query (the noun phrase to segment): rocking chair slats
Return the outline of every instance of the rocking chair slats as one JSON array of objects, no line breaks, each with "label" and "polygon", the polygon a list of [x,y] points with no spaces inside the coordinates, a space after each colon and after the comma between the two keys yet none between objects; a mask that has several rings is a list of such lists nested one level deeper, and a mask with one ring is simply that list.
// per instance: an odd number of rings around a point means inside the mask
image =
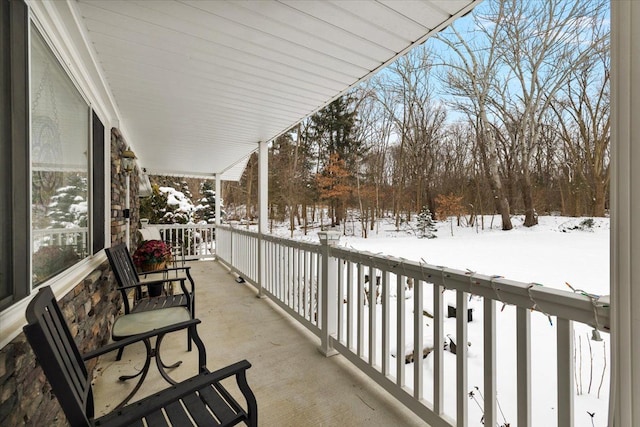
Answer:
[{"label": "rocking chair slats", "polygon": [[[25,334],[71,426],[189,426],[232,426],[242,422],[250,426],[257,426],[257,405],[255,397],[246,380],[246,372],[251,366],[246,359],[210,373],[205,366],[206,351],[196,329],[197,319],[187,321],[128,338],[91,352],[89,356],[94,357],[141,340],[148,340],[150,334],[155,333],[159,336],[183,327],[188,327],[199,354],[199,366],[200,374],[141,400],[118,409],[98,419],[93,418],[93,400],[90,379],[83,361],[90,357],[81,355],[64,320],[50,287],[43,287],[30,303],[26,311],[28,325],[24,327]],[[234,376],[238,387],[245,400],[245,405],[240,405],[222,385],[220,381]]]}]

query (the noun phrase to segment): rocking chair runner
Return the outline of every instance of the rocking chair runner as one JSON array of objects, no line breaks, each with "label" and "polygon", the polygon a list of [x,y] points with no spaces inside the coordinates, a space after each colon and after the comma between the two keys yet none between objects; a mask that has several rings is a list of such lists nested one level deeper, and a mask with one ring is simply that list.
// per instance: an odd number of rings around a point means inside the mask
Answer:
[{"label": "rocking chair runner", "polygon": [[[158,280],[153,280],[141,282],[131,255],[125,244],[121,243],[105,250],[107,256],[123,297],[125,314],[147,311],[171,307],[185,307],[190,311],[191,318],[195,318],[195,284],[190,274],[190,267],[177,267],[144,273],[147,274],[177,272],[184,271],[185,277],[175,277]],[[163,286],[175,281],[179,281],[182,292],[174,295],[163,295],[150,297],[148,291],[143,293],[143,289],[153,285]],[[129,304],[128,292],[133,288],[134,292],[133,306]],[[121,360],[122,350],[118,352],[117,360]],[[187,349],[191,350],[191,341],[189,340]],[[189,290],[186,285],[187,279],[191,285]]]},{"label": "rocking chair runner", "polygon": [[[26,311],[28,325],[24,327],[25,334],[71,426],[172,426],[232,426],[242,422],[250,426],[257,426],[257,405],[255,397],[246,380],[246,370],[252,365],[244,360],[210,373],[206,367],[206,352],[203,344],[197,333],[196,326],[200,321],[195,319],[127,338],[83,355],[79,352],[50,287],[44,287],[31,301]],[[173,386],[127,406],[118,409],[102,417],[95,419],[91,380],[85,367],[84,361],[142,340],[187,327],[191,332],[191,336],[199,352],[199,374]],[[220,381],[234,376],[246,403],[246,409],[238,403]]]}]

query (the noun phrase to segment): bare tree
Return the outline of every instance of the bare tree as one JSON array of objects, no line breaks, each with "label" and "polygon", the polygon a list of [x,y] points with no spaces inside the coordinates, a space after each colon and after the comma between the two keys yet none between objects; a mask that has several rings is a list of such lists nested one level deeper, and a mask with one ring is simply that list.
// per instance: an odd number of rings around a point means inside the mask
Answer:
[{"label": "bare tree", "polygon": [[496,23],[488,23],[474,15],[474,27],[471,32],[463,35],[453,27],[448,31],[438,35],[437,40],[443,42],[448,52],[442,56],[442,64],[445,70],[441,78],[450,94],[454,96],[452,104],[456,109],[466,114],[475,130],[476,142],[484,170],[492,192],[496,210],[500,213],[502,220],[502,230],[509,230],[513,228],[510,216],[510,205],[505,195],[499,169],[494,126],[489,118],[491,98],[499,83],[500,59],[496,44],[498,35]]},{"label": "bare tree", "polygon": [[548,113],[552,100],[576,70],[582,68],[593,52],[593,43],[583,43],[586,24],[600,15],[605,3],[599,0],[590,2],[568,2],[564,0],[548,0],[536,2],[525,2],[518,0],[501,0],[492,4],[489,13],[480,17],[495,24],[495,42],[498,55],[507,72],[505,82],[491,99],[518,153],[519,182],[525,214],[525,226],[537,225],[537,217],[533,203],[531,174],[532,160],[538,147],[543,116]]},{"label": "bare tree", "polygon": [[568,81],[552,106],[556,116],[560,133],[567,155],[566,167],[574,182],[578,181],[586,187],[586,191],[574,191],[573,215],[581,215],[585,213],[580,209],[581,203],[577,198],[584,198],[588,209],[586,213],[593,216],[605,216],[607,194],[610,178],[609,161],[610,135],[609,51],[608,38],[598,34],[604,32],[601,27],[593,30],[592,53],[582,66],[573,70]]}]

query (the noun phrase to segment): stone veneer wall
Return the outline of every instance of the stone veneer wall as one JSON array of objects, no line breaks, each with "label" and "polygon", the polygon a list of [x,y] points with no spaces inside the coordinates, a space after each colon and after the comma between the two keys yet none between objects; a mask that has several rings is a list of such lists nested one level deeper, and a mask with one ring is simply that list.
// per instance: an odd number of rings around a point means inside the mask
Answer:
[{"label": "stone veneer wall", "polygon": [[[34,355],[23,332],[0,351],[0,426],[63,426],[69,425],[40,367],[36,363]],[[59,303],[81,353],[97,348],[107,343],[115,316],[121,307],[121,298],[108,264],[106,261],[62,298]],[[96,360],[87,363],[87,367],[92,371]]]},{"label": "stone veneer wall", "polygon": [[[36,360],[23,332],[0,351],[0,426],[67,426],[66,418]],[[115,279],[106,260],[62,298],[59,302],[67,322],[81,353],[97,348],[107,343],[114,320],[122,305],[120,293],[116,289]],[[126,190],[126,175],[120,168],[120,154],[127,148],[126,143],[118,130],[114,128],[111,133],[111,243],[124,242],[126,233],[126,222],[123,215]],[[139,221],[138,176],[137,171],[130,175],[131,241],[134,248],[137,241],[137,230]],[[90,373],[94,369],[96,360],[86,363]]]}]

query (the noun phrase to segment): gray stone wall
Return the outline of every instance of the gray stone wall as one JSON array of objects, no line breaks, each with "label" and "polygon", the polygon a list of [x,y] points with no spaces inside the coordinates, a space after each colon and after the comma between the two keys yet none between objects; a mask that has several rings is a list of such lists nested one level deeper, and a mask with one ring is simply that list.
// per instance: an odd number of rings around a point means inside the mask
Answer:
[{"label": "gray stone wall", "polygon": [[[34,354],[23,333],[22,333],[0,351],[0,426],[63,426],[69,425],[41,369],[36,363]],[[106,261],[60,300],[59,304],[81,353],[97,348],[107,343],[114,319],[121,306],[120,292],[116,290],[115,280]],[[87,367],[92,371],[95,365],[95,360],[87,363]]]}]

